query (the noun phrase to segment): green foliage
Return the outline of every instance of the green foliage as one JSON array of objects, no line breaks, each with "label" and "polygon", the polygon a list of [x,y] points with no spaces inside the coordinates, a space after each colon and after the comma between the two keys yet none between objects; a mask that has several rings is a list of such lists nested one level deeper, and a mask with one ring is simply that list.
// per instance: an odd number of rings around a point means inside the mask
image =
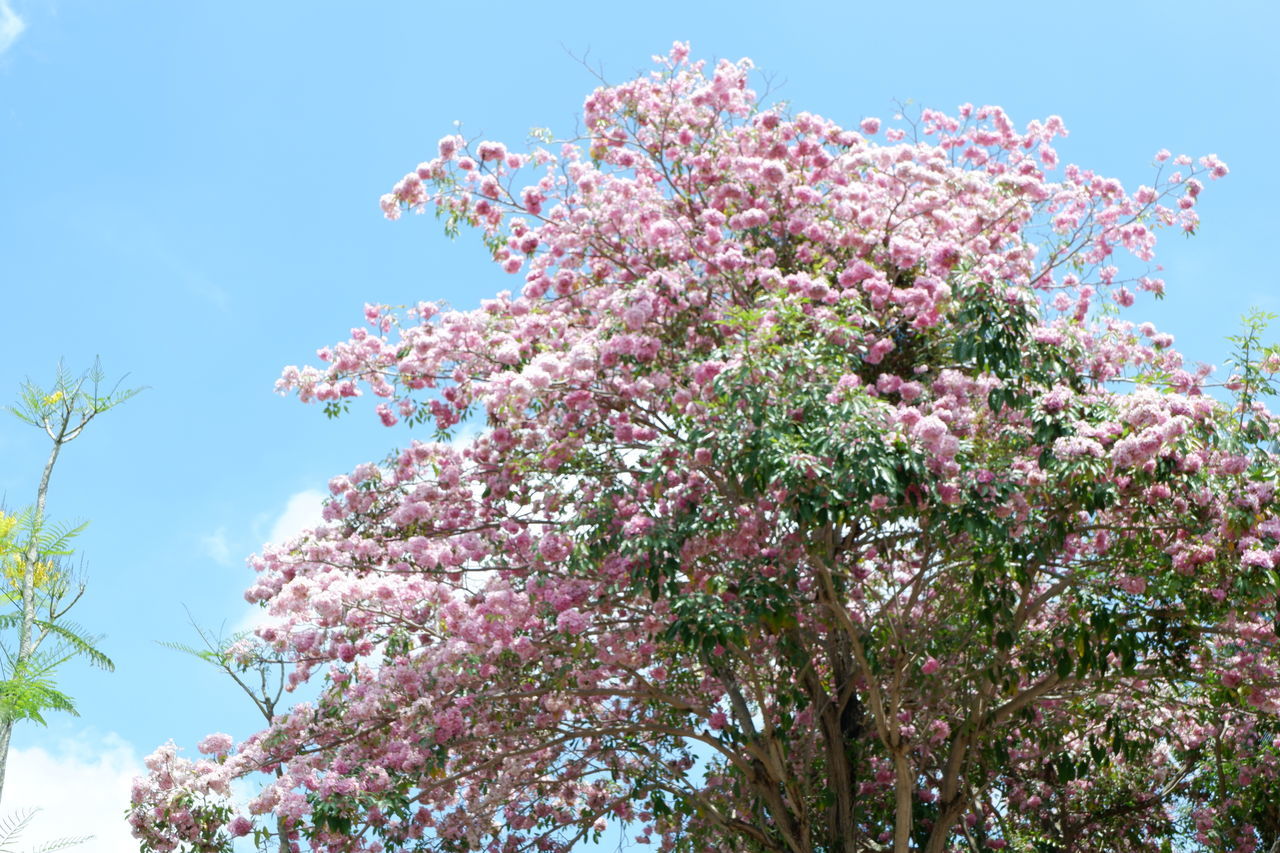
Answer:
[{"label": "green foliage", "polygon": [[110,671],[115,665],[96,647],[99,640],[65,617],[85,592],[65,562],[73,553],[72,540],[85,528],[85,524],[68,525],[50,521],[45,510],[51,476],[62,447],[79,436],[94,418],[139,393],[141,389],[102,388],[104,375],[97,361],[90,370],[75,376],[59,363],[52,385],[46,388],[29,381],[22,383],[16,404],[5,408],[15,417],[45,433],[51,444],[32,506],[13,515],[0,510],[0,603],[12,609],[0,613],[0,787],[3,783],[10,734],[14,724],[25,719],[44,725],[46,711],[76,714],[75,702],[55,685],[56,669],[74,658],[85,658],[96,667]]},{"label": "green foliage", "polygon": [[19,837],[29,826],[38,811],[34,808],[0,818],[0,853],[54,853],[84,843],[94,836],[67,837],[48,841],[22,851],[17,845]]},{"label": "green foliage", "polygon": [[[73,658],[82,657],[101,670],[112,671],[115,664],[95,646],[100,637],[87,634],[80,626],[63,617],[70,605],[63,602],[72,592],[72,575],[60,559],[72,554],[71,540],[86,528],[86,523],[73,526],[46,522],[37,525],[37,514],[29,508],[13,516],[0,512],[0,569],[4,570],[0,597],[16,608],[0,615],[0,658],[8,677],[0,681],[0,722],[28,719],[46,726],[43,712],[50,710],[78,715],[73,699],[56,688],[53,676],[56,669]],[[24,614],[22,592],[26,565],[32,552],[37,555],[33,572],[32,613]],[[7,633],[22,629],[25,622],[34,635],[33,648],[26,654],[3,639]],[[40,648],[46,639],[53,641],[49,647]],[[82,588],[73,595],[76,600]]]},{"label": "green foliage", "polygon": [[1254,406],[1260,402],[1260,398],[1275,397],[1280,393],[1280,383],[1276,378],[1280,371],[1280,344],[1264,344],[1262,337],[1269,323],[1279,318],[1277,314],[1256,309],[1241,318],[1242,332],[1227,339],[1233,344],[1233,351],[1228,363],[1234,373],[1227,385],[1236,395],[1240,430],[1245,440],[1257,441],[1276,437],[1268,434],[1263,422],[1254,417]]},{"label": "green foliage", "polygon": [[5,407],[12,415],[31,425],[49,431],[58,423],[64,426],[63,441],[71,441],[90,420],[142,392],[144,388],[120,389],[118,383],[109,390],[102,392],[102,383],[105,377],[99,361],[95,360],[93,367],[78,376],[68,371],[62,362],[57,366],[53,384],[46,389],[27,380],[21,385],[17,404]]}]

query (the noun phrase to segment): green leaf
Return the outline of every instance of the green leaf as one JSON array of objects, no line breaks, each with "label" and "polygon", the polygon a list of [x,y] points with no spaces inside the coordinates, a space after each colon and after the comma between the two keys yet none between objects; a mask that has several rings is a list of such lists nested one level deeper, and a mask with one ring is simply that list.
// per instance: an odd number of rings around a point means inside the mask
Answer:
[{"label": "green leaf", "polygon": [[1064,679],[1070,676],[1073,668],[1073,664],[1070,652],[1064,648],[1057,651],[1056,658],[1056,663],[1055,670],[1058,677]]}]

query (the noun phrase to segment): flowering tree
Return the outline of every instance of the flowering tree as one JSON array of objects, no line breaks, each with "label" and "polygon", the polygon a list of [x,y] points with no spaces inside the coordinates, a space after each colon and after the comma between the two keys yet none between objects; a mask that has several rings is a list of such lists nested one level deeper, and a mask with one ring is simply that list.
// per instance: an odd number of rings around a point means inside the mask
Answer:
[{"label": "flowering tree", "polygon": [[[1186,370],[1168,335],[1121,318],[1138,293],[1165,289],[1148,271],[1159,227],[1195,231],[1202,178],[1227,174],[1219,159],[1158,156],[1155,181],[1134,191],[1076,165],[1057,170],[1057,117],[1019,129],[996,107],[923,113],[897,128],[866,118],[856,130],[758,105],[745,61],[703,69],[678,43],[654,75],[594,91],[584,103],[585,141],[526,154],[452,135],[381,202],[387,217],[432,209],[451,232],[472,225],[520,288],[466,312],[371,305],[350,340],[319,352],[327,367],[287,368],[279,386],[336,414],[368,389],[383,423],[434,424],[436,437],[333,480],[324,526],[255,557],[258,579],[246,595],[278,620],[260,636],[292,661],[292,684],[323,679],[321,695],[234,746],[222,739],[195,763],[162,748],[135,787],[131,821],[146,850],[220,850],[253,831],[264,845],[280,818],[298,850],[567,850],[609,829],[669,851],[854,851],[1255,849],[1279,843],[1276,617],[1276,423],[1263,406],[1280,354],[1260,344],[1261,317],[1241,333],[1227,404],[1204,393],[1208,369]],[[231,780],[263,772],[265,785],[242,813],[225,799]],[[487,424],[472,441],[457,438],[474,416]]]}]

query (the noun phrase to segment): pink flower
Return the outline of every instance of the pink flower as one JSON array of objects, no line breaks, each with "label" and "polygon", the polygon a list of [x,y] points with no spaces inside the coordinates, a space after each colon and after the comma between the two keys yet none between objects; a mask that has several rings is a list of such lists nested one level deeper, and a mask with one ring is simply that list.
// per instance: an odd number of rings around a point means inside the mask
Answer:
[{"label": "pink flower", "polygon": [[1041,408],[1046,412],[1057,412],[1065,409],[1071,400],[1072,394],[1070,389],[1061,385],[1057,385],[1047,394],[1041,398],[1040,403]]},{"label": "pink flower", "polygon": [[650,311],[647,305],[633,304],[623,311],[623,321],[630,330],[639,330],[648,320],[650,316]]},{"label": "pink flower", "polygon": [[506,158],[507,152],[505,145],[498,142],[484,141],[479,144],[476,150],[479,155],[482,162],[497,161],[501,161]]},{"label": "pink flower", "polygon": [[567,537],[557,534],[549,534],[541,539],[538,547],[540,555],[545,559],[552,562],[558,562],[568,557],[571,552],[571,542]]},{"label": "pink flower", "polygon": [[864,357],[865,361],[870,364],[879,364],[888,353],[894,349],[896,345],[892,338],[884,337],[877,340],[871,347]]},{"label": "pink flower", "polygon": [[863,132],[868,135],[874,135],[879,132],[881,123],[878,118],[870,117],[862,120],[860,126]]},{"label": "pink flower", "polygon": [[941,666],[940,662],[935,657],[928,657],[921,667],[921,672],[926,675],[931,675],[937,672]]},{"label": "pink flower", "polygon": [[557,630],[567,634],[576,635],[580,634],[589,627],[590,620],[576,608],[571,608],[560,613],[556,623]]},{"label": "pink flower", "polygon": [[1102,445],[1094,439],[1077,436],[1065,436],[1056,439],[1053,448],[1054,455],[1060,458],[1071,458],[1083,456],[1102,457],[1105,451]]},{"label": "pink flower", "polygon": [[233,837],[242,837],[247,835],[253,830],[253,824],[249,819],[243,816],[236,816],[228,826],[228,830]]},{"label": "pink flower", "polygon": [[384,215],[387,219],[394,220],[399,219],[401,215],[399,200],[394,194],[388,193],[381,196],[380,205]]},{"label": "pink flower", "polygon": [[694,382],[700,385],[709,383],[724,369],[725,365],[723,362],[715,360],[710,360],[697,363],[691,370],[692,378]]},{"label": "pink flower", "polygon": [[629,538],[641,537],[646,535],[653,529],[654,525],[653,519],[645,515],[636,515],[630,519],[624,527],[624,533]]},{"label": "pink flower", "polygon": [[1229,172],[1227,165],[1218,158],[1216,154],[1210,154],[1200,159],[1200,165],[1209,171],[1212,179],[1218,179],[1226,176]]},{"label": "pink flower", "polygon": [[224,754],[232,748],[234,741],[230,735],[222,733],[213,733],[202,739],[197,745],[197,749],[203,754],[212,755]]},{"label": "pink flower", "polygon": [[673,238],[678,232],[677,226],[670,220],[663,218],[656,221],[649,227],[648,232],[649,240],[651,244],[661,244]]},{"label": "pink flower", "polygon": [[1251,548],[1243,553],[1241,560],[1243,566],[1255,567],[1265,569],[1269,569],[1273,568],[1273,560],[1271,556],[1267,551],[1256,548]]},{"label": "pink flower", "polygon": [[452,158],[459,148],[460,140],[457,135],[450,135],[440,139],[438,145],[438,151],[441,158],[448,160]]},{"label": "pink flower", "polygon": [[915,423],[910,430],[911,436],[932,452],[941,456],[946,450],[946,440],[950,435],[947,425],[936,415],[928,415]]}]

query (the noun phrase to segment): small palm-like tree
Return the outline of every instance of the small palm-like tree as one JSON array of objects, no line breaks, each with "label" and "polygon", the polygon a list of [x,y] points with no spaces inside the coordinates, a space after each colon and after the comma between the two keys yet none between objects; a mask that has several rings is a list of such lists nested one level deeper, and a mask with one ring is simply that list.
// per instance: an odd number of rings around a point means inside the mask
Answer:
[{"label": "small palm-like tree", "polygon": [[[67,619],[67,613],[82,597],[85,586],[74,578],[65,560],[72,554],[70,543],[85,525],[61,526],[47,520],[46,505],[51,475],[63,446],[78,437],[93,419],[136,394],[139,390],[102,389],[103,372],[96,363],[93,369],[77,376],[59,366],[53,385],[47,389],[28,382],[22,386],[17,404],[7,409],[18,418],[44,432],[52,442],[32,507],[12,515],[0,510],[0,790],[2,794],[11,735],[14,725],[24,719],[44,724],[44,711],[77,712],[71,698],[57,688],[54,675],[59,665],[79,656],[104,669],[113,669],[112,661],[95,646],[98,640]],[[31,818],[27,815],[16,818],[8,829],[19,832]]]},{"label": "small palm-like tree", "polygon": [[[27,719],[45,725],[44,711],[57,711],[78,714],[72,698],[56,688],[53,673],[62,664],[75,657],[84,657],[93,665],[108,671],[113,670],[113,662],[95,646],[100,638],[89,635],[76,623],[65,618],[84,592],[84,584],[77,582],[63,560],[72,553],[68,543],[87,525],[68,527],[46,524],[45,529],[35,529],[31,510],[11,515],[0,509],[0,602],[14,608],[0,614],[0,708],[0,723]],[[26,557],[30,543],[35,542],[37,557],[31,572],[34,613],[30,620],[30,651],[25,656],[5,642],[5,634],[22,628],[25,614],[23,595]]]}]

